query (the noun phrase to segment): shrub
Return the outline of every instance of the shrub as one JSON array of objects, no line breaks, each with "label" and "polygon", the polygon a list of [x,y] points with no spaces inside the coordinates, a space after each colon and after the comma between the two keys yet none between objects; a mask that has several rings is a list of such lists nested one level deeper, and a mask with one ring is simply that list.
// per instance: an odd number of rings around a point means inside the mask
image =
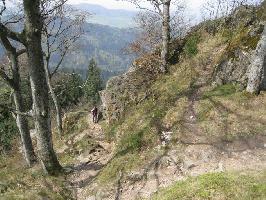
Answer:
[{"label": "shrub", "polygon": [[11,92],[9,88],[4,85],[1,85],[1,79],[0,81],[0,102],[4,104],[2,105],[4,106],[0,107],[0,153],[6,152],[7,151],[11,149],[12,140],[16,137],[17,131],[15,119],[12,116],[10,112],[5,106],[9,107],[10,105],[9,104],[10,94]]},{"label": "shrub", "polygon": [[123,136],[118,146],[118,154],[123,155],[128,153],[131,152],[131,153],[136,151],[140,150],[142,146],[143,133],[141,130],[140,132],[132,134],[130,134]]},{"label": "shrub", "polygon": [[187,57],[192,57],[196,55],[197,55],[198,51],[198,44],[200,41],[200,36],[197,34],[190,36],[187,40],[185,45],[184,48],[185,55],[189,56]]},{"label": "shrub", "polygon": [[[57,80],[54,80],[55,92],[58,97],[58,100],[60,104],[61,108],[65,109],[78,104],[83,95],[83,91],[81,86],[83,85],[83,82],[80,75],[73,73],[71,74],[62,74],[58,75]],[[51,105],[53,106],[53,104],[51,101]]]},{"label": "shrub", "polygon": [[17,133],[17,130],[15,121],[12,117],[10,113],[6,110],[2,110],[0,113],[0,153],[7,152],[5,151],[11,150],[11,149],[12,142],[15,137]]}]

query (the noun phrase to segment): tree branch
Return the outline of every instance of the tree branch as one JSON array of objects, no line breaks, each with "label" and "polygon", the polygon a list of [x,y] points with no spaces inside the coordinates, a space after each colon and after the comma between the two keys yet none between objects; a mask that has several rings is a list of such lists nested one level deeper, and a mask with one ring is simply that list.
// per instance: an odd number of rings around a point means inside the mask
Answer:
[{"label": "tree branch", "polygon": [[3,7],[2,7],[0,11],[0,15],[1,17],[3,13],[6,9],[6,4],[5,0],[2,0]]},{"label": "tree branch", "polygon": [[2,44],[8,52],[9,53],[15,55],[16,55],[16,50],[11,44],[7,37],[1,32],[0,33],[0,39]]},{"label": "tree branch", "polygon": [[61,56],[60,60],[57,65],[53,71],[50,75],[51,79],[56,72],[57,72],[63,61],[65,56],[67,53],[67,51],[63,52],[63,54]]},{"label": "tree branch", "polygon": [[0,33],[1,33],[7,37],[11,39],[21,43],[25,45],[26,47],[26,41],[25,41],[23,33],[18,33],[13,31],[9,29],[4,25],[0,22]]},{"label": "tree branch", "polygon": [[20,50],[19,50],[16,52],[17,56],[21,56],[23,54],[27,52],[27,50],[26,49],[22,49]]},{"label": "tree branch", "polygon": [[33,115],[32,110],[31,110],[27,112],[20,112],[15,109],[8,106],[4,104],[0,104],[0,108],[6,109],[15,114],[29,117],[33,117]]},{"label": "tree branch", "polygon": [[5,72],[4,70],[0,68],[0,76],[5,82],[7,84],[13,89],[15,88],[15,84],[13,80],[14,79],[9,78],[9,77]]}]

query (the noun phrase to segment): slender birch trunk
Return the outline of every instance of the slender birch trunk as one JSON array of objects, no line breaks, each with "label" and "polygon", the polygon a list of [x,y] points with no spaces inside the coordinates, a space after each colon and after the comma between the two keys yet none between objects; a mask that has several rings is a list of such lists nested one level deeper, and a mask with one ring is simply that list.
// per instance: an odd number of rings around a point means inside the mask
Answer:
[{"label": "slender birch trunk", "polygon": [[49,69],[48,65],[49,61],[45,61],[48,63],[45,66],[45,68],[46,78],[49,89],[52,99],[53,102],[56,110],[56,120],[57,124],[58,134],[61,138],[63,132],[62,123],[62,115],[61,108],[56,95],[52,87],[51,80],[50,76]]},{"label": "slender birch trunk", "polygon": [[[8,57],[11,63],[12,79],[9,78],[9,81],[7,81],[7,84],[14,90],[13,94],[16,110],[18,113],[22,113],[25,112],[25,108],[21,91],[21,83],[19,71],[18,60],[18,56],[16,50],[12,45],[6,36],[2,33],[0,33],[0,40],[2,44],[6,50],[8,54]],[[28,121],[24,115],[18,114],[16,114],[15,119],[16,117],[16,122],[20,135],[21,139],[21,143],[24,156],[26,162],[29,167],[33,166],[36,161],[37,161],[32,142],[28,125]]]},{"label": "slender birch trunk", "polygon": [[[24,157],[27,163],[30,167],[37,161],[33,146],[27,119],[25,118],[27,117],[20,114],[16,114],[16,120],[17,126],[19,130],[21,138],[23,153],[24,153]],[[14,93],[13,95],[16,108],[17,111],[22,113],[26,111],[25,108],[21,92],[20,79],[17,56],[12,54],[11,58],[12,68],[13,79],[16,87],[14,89]]]},{"label": "slender birch trunk", "polygon": [[161,59],[162,61],[161,70],[163,73],[167,72],[169,63],[169,52],[170,34],[170,5],[171,1],[169,0],[165,0],[163,3],[163,18],[162,35],[162,44]]}]

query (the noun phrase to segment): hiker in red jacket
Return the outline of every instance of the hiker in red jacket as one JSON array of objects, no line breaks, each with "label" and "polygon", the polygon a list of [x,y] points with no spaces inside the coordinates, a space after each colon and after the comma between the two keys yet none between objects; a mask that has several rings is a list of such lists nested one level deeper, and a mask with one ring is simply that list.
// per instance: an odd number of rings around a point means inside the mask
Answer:
[{"label": "hiker in red jacket", "polygon": [[95,105],[91,111],[93,118],[93,122],[96,123],[98,122],[98,110],[96,106]]}]

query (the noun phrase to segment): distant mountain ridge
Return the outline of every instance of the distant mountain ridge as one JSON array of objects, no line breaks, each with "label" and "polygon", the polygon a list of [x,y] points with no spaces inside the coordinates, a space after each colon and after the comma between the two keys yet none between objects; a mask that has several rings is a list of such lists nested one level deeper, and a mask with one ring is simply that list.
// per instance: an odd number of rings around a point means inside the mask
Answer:
[{"label": "distant mountain ridge", "polygon": [[[76,43],[77,47],[72,50],[65,58],[60,69],[66,72],[74,72],[81,74],[83,78],[85,78],[89,61],[92,57],[95,59],[99,67],[101,68],[103,77],[105,81],[109,79],[112,76],[120,74],[128,70],[134,58],[133,56],[124,54],[123,50],[130,42],[134,41],[136,36],[137,30],[133,28],[120,28],[104,25],[93,23],[85,23],[84,26],[85,33]],[[55,66],[59,59],[60,59],[58,54],[56,54],[51,57],[51,66]],[[5,56],[5,51],[0,44],[0,57]]]},{"label": "distant mountain ridge", "polygon": [[74,5],[75,8],[84,11],[91,13],[92,15],[88,21],[90,23],[94,23],[111,26],[115,27],[122,28],[134,27],[134,23],[133,19],[137,12],[135,11],[126,10],[122,9],[109,9],[102,6],[93,4],[82,3],[80,4]]},{"label": "distant mountain ridge", "polygon": [[[105,81],[109,79],[112,76],[120,74],[128,70],[134,58],[132,55],[125,55],[123,49],[130,43],[135,40],[137,32],[136,28],[130,28],[130,24],[134,15],[134,11],[107,9],[101,6],[88,4],[79,4],[74,6],[78,9],[87,11],[94,14],[99,18],[93,18],[84,24],[84,28],[85,34],[77,41],[76,46],[65,58],[60,69],[66,72],[74,72],[81,74],[83,78],[85,78],[89,61],[92,57],[96,61],[99,67],[101,68],[103,77]],[[60,58],[60,55],[56,54],[51,57],[51,62],[50,66],[55,66]],[[21,31],[23,28],[22,24],[16,24],[13,28],[16,30]],[[5,51],[0,44],[0,58],[5,55]],[[112,21],[112,23],[105,25],[103,20]],[[120,28],[124,26],[116,25],[120,21],[120,25],[124,23],[125,28]],[[102,20],[97,19],[102,18]]]}]

